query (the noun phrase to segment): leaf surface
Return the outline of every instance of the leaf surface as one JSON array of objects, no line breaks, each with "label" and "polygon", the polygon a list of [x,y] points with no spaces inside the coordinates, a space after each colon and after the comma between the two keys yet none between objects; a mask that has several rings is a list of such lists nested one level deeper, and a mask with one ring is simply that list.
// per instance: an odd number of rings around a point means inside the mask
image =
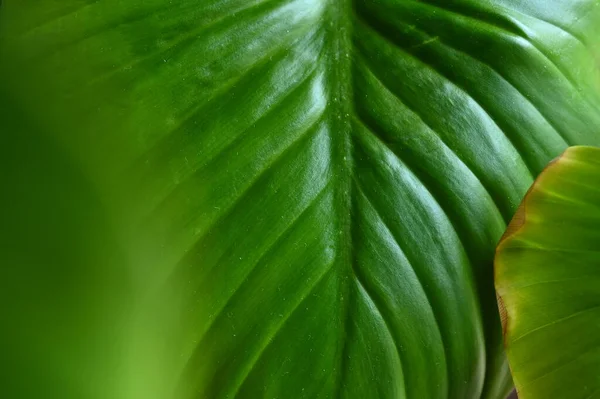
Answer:
[{"label": "leaf surface", "polygon": [[593,147],[571,147],[543,171],[528,193],[498,248],[495,264],[497,292],[506,314],[504,324],[506,347],[515,383],[521,399],[548,398],[590,399],[600,395],[600,381],[598,374],[600,363],[600,311],[600,251],[598,245],[600,241],[600,149]]},{"label": "leaf surface", "polygon": [[492,251],[534,176],[569,144],[600,144],[600,76],[598,71],[600,10],[595,0],[518,1],[310,0],[60,0],[4,0],[0,14],[2,82],[16,103],[68,152],[97,189],[128,259],[124,274],[132,281],[129,324],[122,325],[124,349],[112,398],[140,398],[503,398],[510,388],[492,282]]}]

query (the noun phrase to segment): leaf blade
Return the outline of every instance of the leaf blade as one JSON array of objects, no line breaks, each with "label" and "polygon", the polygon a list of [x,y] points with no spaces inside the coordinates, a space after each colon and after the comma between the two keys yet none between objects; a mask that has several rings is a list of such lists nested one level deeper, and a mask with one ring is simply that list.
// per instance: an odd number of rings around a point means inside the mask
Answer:
[{"label": "leaf blade", "polygon": [[594,348],[598,345],[596,330],[599,303],[597,298],[598,276],[597,266],[600,256],[593,244],[599,237],[597,232],[599,192],[595,184],[600,180],[600,170],[597,159],[600,149],[592,147],[571,147],[545,169],[524,199],[520,209],[521,216],[499,244],[496,259],[496,288],[507,314],[504,330],[509,359],[519,394],[522,398],[563,397],[593,397],[598,386],[596,376],[592,371],[599,362]]},{"label": "leaf blade", "polygon": [[[569,142],[598,142],[594,90],[589,86],[578,95],[570,84],[593,82],[591,39],[600,14],[590,7],[591,1],[556,3],[574,35],[559,35],[537,19],[556,20],[542,4],[510,2],[371,2],[210,0],[172,4],[165,1],[45,1],[39,4],[11,1],[2,4],[2,51],[11,61],[2,79],[28,111],[71,152],[107,199],[129,259],[138,304],[133,317],[125,392],[146,398],[187,397],[201,391],[206,397],[290,396],[289,386],[297,397],[502,397],[509,388],[492,288],[491,265],[494,245],[533,176]],[[579,60],[585,66],[565,78],[560,71]],[[370,381],[359,381],[359,370],[371,371]],[[562,52],[546,57],[550,43]]]}]

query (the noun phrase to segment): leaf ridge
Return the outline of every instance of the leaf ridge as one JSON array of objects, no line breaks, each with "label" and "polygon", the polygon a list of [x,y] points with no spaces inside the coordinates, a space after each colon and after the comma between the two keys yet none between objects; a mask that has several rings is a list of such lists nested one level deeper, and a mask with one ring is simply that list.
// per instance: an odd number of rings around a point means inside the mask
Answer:
[{"label": "leaf ridge", "polygon": [[[465,162],[463,158],[459,156],[457,152],[449,146],[439,133],[424,119],[423,113],[417,111],[414,107],[410,106],[394,91],[386,85],[372,68],[369,69],[373,76],[386,90],[397,98],[400,103],[401,103],[418,117],[428,129],[431,132],[436,136],[447,149],[451,151],[462,164],[465,165],[482,186],[489,195],[490,199],[501,214],[504,214],[501,209],[495,198],[495,196],[491,195],[491,191],[489,188],[475,172],[472,166]],[[370,61],[364,59],[365,63],[368,65]],[[375,136],[381,141],[381,138],[376,135]],[[505,215],[505,219],[509,218]]]},{"label": "leaf ridge", "polygon": [[[125,70],[130,69],[146,61],[159,56],[180,46],[184,45],[188,46],[194,43],[199,35],[226,22],[236,14],[234,13],[230,14],[226,14],[219,18],[217,18],[209,23],[198,27],[178,36],[162,48],[139,57],[130,62],[114,68],[90,81],[89,84],[92,85],[108,79]],[[261,6],[270,5],[273,3],[282,2],[282,0],[266,0],[257,4],[252,4],[236,12],[243,12],[250,11]]]},{"label": "leaf ridge", "polygon": [[312,285],[305,294],[283,318],[275,329],[263,343],[266,343],[261,347],[259,352],[255,354],[251,364],[247,367],[242,379],[234,387],[231,394],[225,396],[227,397],[231,397],[232,393],[234,398],[236,398],[240,389],[254,368],[259,363],[260,359],[285,324],[294,313],[318,286],[331,271],[336,262],[334,261],[327,267],[325,269],[321,275],[317,277]]},{"label": "leaf ridge", "polygon": [[[487,108],[475,94],[464,85],[451,78],[439,68],[416,54],[407,50],[381,32],[378,28],[367,20],[363,19],[364,25],[368,27],[380,37],[408,56],[418,61],[449,82],[459,89],[475,102],[505,137],[515,150],[527,168],[532,179],[536,173],[528,160],[522,155],[527,151],[519,150],[512,137],[507,133],[507,129],[503,128],[496,118],[492,115],[492,111]],[[518,92],[525,101],[532,105],[538,113],[567,145],[569,144],[565,136],[541,111],[539,107],[535,104],[518,88],[501,74],[490,64],[448,44],[439,38],[439,43],[444,46],[481,63],[489,68],[505,82]],[[384,84],[379,76],[375,73],[373,68],[368,68],[373,74],[389,92],[395,95],[401,103],[410,108],[398,95]],[[418,115],[431,130],[435,132],[414,109],[410,109]],[[412,30],[418,32],[424,32],[416,28],[411,27]],[[506,222],[510,221],[509,217],[505,217]],[[491,196],[492,200],[495,197]],[[473,170],[469,167],[473,173]]]},{"label": "leaf ridge", "polygon": [[311,209],[317,205],[318,201],[322,199],[324,195],[331,186],[331,181],[319,191],[297,215],[295,215],[288,225],[284,229],[271,243],[248,270],[245,277],[240,281],[238,285],[231,293],[220,308],[215,314],[208,326],[200,337],[203,339],[211,329],[219,316],[224,310],[241,287],[247,282],[249,277],[253,272],[256,267],[276,247],[278,243],[282,241],[288,234],[303,218]]},{"label": "leaf ridge", "polygon": [[[401,367],[401,370],[404,370],[404,365],[399,347],[397,340],[383,311],[380,309],[385,306],[382,304],[378,304],[378,301],[376,301],[374,295],[369,292],[365,284],[363,284],[361,277],[357,272],[354,275],[358,289],[360,290],[373,305],[374,309],[375,309],[381,318],[394,345],[395,350],[395,354]],[[404,382],[403,386],[404,390],[404,394],[403,399],[407,398],[406,385]]]},{"label": "leaf ridge", "polygon": [[[501,30],[512,39],[516,38],[524,41],[547,60],[560,74],[570,85],[574,93],[581,97],[581,92],[577,88],[576,82],[555,62],[543,51],[535,44],[523,29],[519,29],[520,34],[517,34],[498,25],[499,24],[492,23],[478,19],[472,16],[460,13],[436,6],[436,7],[446,11],[446,12],[456,14],[464,18],[476,20],[480,23],[494,27]],[[565,134],[560,131],[547,117],[535,103],[531,100],[513,83],[509,80],[495,68],[493,66],[479,58],[474,57],[470,54],[464,52],[440,40],[440,42],[449,47],[472,58],[476,59],[489,67],[496,72],[499,76],[513,87],[529,102],[537,109],[540,114],[554,129],[569,146],[574,145],[571,141],[567,139]],[[407,0],[419,4],[423,4],[412,0]],[[585,98],[584,101],[589,102]]]},{"label": "leaf ridge", "polygon": [[[318,133],[318,129],[313,128],[318,125],[319,121],[317,120],[285,149],[266,167],[256,176],[244,190],[243,193],[240,193],[229,207],[220,211],[214,220],[205,228],[203,232],[199,234],[192,244],[191,244],[184,250],[184,254],[191,253],[193,248],[198,245],[206,236],[212,227],[219,223],[223,219],[234,212],[234,209],[239,205],[254,186],[264,178],[268,173],[272,171],[272,167],[282,160],[284,158],[285,154],[311,137],[311,133]],[[171,274],[180,267],[185,256],[185,254],[176,264]]]},{"label": "leaf ridge", "polygon": [[[536,45],[522,28],[520,28],[519,24],[515,24],[513,20],[509,20],[512,26],[514,24],[516,29],[513,31],[490,19],[483,19],[441,6],[432,4],[429,1],[419,2],[412,0],[405,0],[405,1],[422,5],[428,4],[427,5],[443,11],[444,12],[456,15],[466,19],[470,19],[502,31],[506,34],[511,36],[515,36],[528,42],[532,47],[546,58],[572,85],[576,92],[575,83],[570,76],[563,71],[554,61],[549,58],[547,54]],[[513,9],[503,7],[501,9],[513,11]],[[538,18],[534,18],[544,22],[549,23]],[[519,12],[523,15],[529,16],[529,15]]]},{"label": "leaf ridge", "polygon": [[[311,80],[316,76],[314,68],[303,80],[290,87],[290,90],[283,95],[265,112],[257,118],[248,126],[236,135],[233,139],[217,152],[210,155],[209,157],[202,159],[202,164],[192,168],[185,173],[184,180],[188,179],[210,165],[210,163],[216,162],[218,158],[228,151],[230,151],[242,141],[248,131],[251,130],[253,125],[273,115],[280,110],[281,106],[291,99],[294,93],[307,88],[310,90],[310,85],[315,83]],[[153,214],[157,212],[160,208],[166,204],[169,200],[177,191],[178,185],[175,185],[169,192],[165,193],[163,197],[153,210],[150,211],[146,219],[152,219]],[[312,116],[312,121],[300,134],[300,136],[291,143],[290,146],[294,144],[296,140],[300,140],[303,133],[307,133],[317,125],[322,120],[323,114],[323,110],[319,110],[320,114]],[[270,163],[265,166],[264,170],[273,165]],[[281,154],[285,153],[287,149],[283,149]],[[274,161],[276,163],[277,157]]]},{"label": "leaf ridge", "polygon": [[394,241],[397,246],[404,255],[412,269],[414,274],[422,289],[428,302],[430,308],[439,334],[440,340],[444,349],[444,358],[446,373],[449,382],[450,375],[450,371],[448,368],[447,356],[448,358],[447,348],[444,342],[442,331],[435,309],[429,297],[426,289],[417,270],[413,265],[413,260],[409,258],[403,248],[400,244],[398,238],[393,233],[379,211],[361,187],[359,182],[355,181],[356,190],[360,193],[361,196],[376,214],[383,225]]}]

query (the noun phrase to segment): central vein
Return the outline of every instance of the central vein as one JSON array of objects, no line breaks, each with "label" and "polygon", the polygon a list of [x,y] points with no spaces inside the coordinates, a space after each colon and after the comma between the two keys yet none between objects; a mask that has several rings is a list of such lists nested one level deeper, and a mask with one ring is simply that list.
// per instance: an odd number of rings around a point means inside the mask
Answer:
[{"label": "central vein", "polygon": [[352,128],[351,115],[353,111],[352,70],[352,15],[351,0],[331,0],[327,11],[325,28],[330,44],[325,55],[328,74],[329,115],[332,146],[332,177],[335,181],[334,203],[338,229],[336,271],[339,280],[340,336],[338,348],[339,363],[336,372],[336,380],[337,397],[341,397],[345,368],[347,333],[350,320],[350,311],[349,307],[353,274],[352,223],[352,176],[353,170],[352,147]]}]

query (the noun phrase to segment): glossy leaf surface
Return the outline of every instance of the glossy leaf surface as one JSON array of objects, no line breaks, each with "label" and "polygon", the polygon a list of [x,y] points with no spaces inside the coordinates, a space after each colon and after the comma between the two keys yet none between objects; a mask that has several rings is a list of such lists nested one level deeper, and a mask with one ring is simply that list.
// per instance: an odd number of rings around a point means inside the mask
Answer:
[{"label": "glossy leaf surface", "polygon": [[572,147],[545,169],[531,188],[498,248],[495,264],[496,270],[496,287],[502,306],[506,309],[505,327],[505,340],[513,376],[521,399],[553,398],[560,399],[590,399],[600,396],[600,246],[600,148],[586,147]]},{"label": "glossy leaf surface", "polygon": [[[122,300],[123,319],[109,319],[119,345],[103,364],[77,350],[67,360],[37,348],[42,367],[68,375],[70,368],[54,367],[56,362],[87,370],[76,378],[79,397],[154,398],[503,398],[510,388],[492,282],[492,251],[534,176],[569,144],[600,144],[600,8],[595,0],[516,0],[481,1],[345,0],[4,0],[0,13],[2,84],[13,104],[72,158],[109,216],[114,238],[124,253],[106,284],[127,281]],[[17,331],[5,341],[22,346],[43,340],[37,332],[25,341]],[[45,304],[36,312],[54,315],[70,304]],[[116,382],[99,389],[90,375]]]}]

